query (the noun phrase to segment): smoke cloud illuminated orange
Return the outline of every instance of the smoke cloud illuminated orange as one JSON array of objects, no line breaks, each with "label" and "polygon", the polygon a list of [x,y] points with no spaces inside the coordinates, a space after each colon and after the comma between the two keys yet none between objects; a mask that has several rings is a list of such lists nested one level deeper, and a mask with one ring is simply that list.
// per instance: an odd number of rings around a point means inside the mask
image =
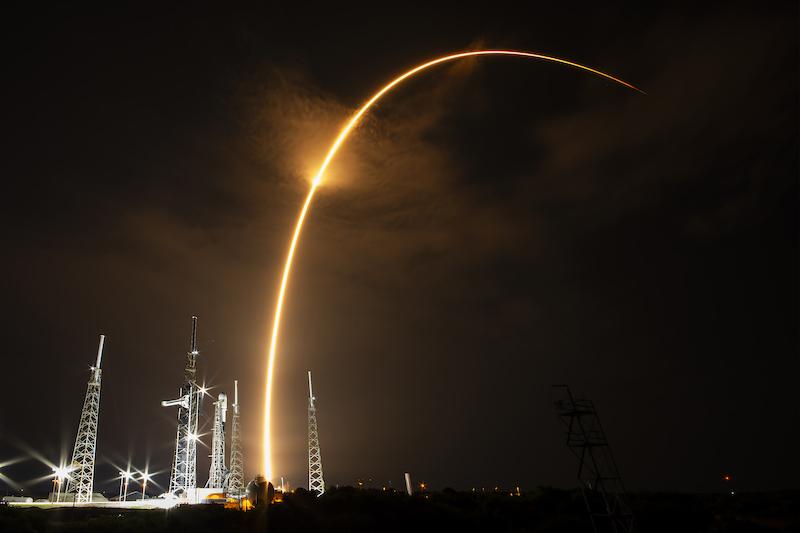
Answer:
[{"label": "smoke cloud illuminated orange", "polygon": [[277,298],[268,355],[265,397],[265,403],[263,437],[263,469],[266,480],[271,480],[273,474],[271,460],[270,431],[272,395],[274,372],[281,321],[281,316],[294,256],[306,216],[317,188],[321,183],[325,172],[335,156],[363,115],[382,97],[400,83],[422,71],[439,64],[464,58],[480,56],[508,56],[542,60],[558,63],[593,73],[636,91],[643,93],[640,89],[620,79],[595,69],[571,61],[534,53],[509,50],[480,50],[459,53],[445,56],[429,61],[414,68],[397,77],[383,87],[358,109],[341,130],[328,152],[313,180],[297,220],[290,244],[284,267]]}]

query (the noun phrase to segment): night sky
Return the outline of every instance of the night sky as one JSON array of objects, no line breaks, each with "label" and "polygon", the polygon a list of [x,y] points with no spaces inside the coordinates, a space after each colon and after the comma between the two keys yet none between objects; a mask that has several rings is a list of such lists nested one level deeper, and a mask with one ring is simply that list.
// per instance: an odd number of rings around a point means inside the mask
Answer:
[{"label": "night sky", "polygon": [[[26,459],[0,471],[29,490],[47,490],[47,482],[25,483],[50,472],[33,454],[54,462],[70,454],[99,333],[107,334],[95,485],[115,495],[117,466],[157,469],[156,481],[166,486],[175,436],[175,411],[159,405],[179,392],[192,315],[199,315],[199,374],[216,394],[240,379],[246,477],[260,469],[265,356],[276,291],[290,232],[312,175],[338,129],[356,107],[391,77],[437,55],[467,49],[503,47],[556,55],[602,69],[645,89],[646,96],[565,66],[506,58],[470,60],[437,68],[401,87],[361,124],[328,175],[308,219],[289,291],[277,369],[273,434],[275,472],[294,486],[306,486],[306,369],[313,369],[326,484],[402,484],[403,471],[436,487],[575,486],[575,468],[553,408],[554,384],[564,383],[595,400],[627,487],[634,490],[717,491],[726,472],[740,490],[797,488],[798,391],[798,7],[789,1],[676,9],[645,2],[579,9],[573,3],[456,5],[434,9],[398,3],[366,11],[353,7],[292,3],[241,10],[155,3],[128,9],[65,6],[4,13],[4,47],[0,334],[2,341],[0,460]],[[197,478],[207,480],[208,458],[201,450]]]}]

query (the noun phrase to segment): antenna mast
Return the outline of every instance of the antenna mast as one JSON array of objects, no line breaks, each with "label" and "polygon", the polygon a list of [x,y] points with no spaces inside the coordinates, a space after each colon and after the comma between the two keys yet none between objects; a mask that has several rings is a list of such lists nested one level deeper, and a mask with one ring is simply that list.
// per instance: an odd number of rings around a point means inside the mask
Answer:
[{"label": "antenna mast", "polygon": [[309,485],[308,483],[309,491],[314,492],[320,497],[325,491],[318,431],[312,384],[311,371],[308,371],[309,396],[308,415],[308,433]]},{"label": "antenna mast", "polygon": [[68,476],[67,493],[74,489],[74,501],[80,503],[88,503],[92,501],[95,460],[101,386],[101,370],[100,366],[103,352],[105,335],[100,335],[96,365],[91,367],[91,372],[73,451],[70,478]]}]

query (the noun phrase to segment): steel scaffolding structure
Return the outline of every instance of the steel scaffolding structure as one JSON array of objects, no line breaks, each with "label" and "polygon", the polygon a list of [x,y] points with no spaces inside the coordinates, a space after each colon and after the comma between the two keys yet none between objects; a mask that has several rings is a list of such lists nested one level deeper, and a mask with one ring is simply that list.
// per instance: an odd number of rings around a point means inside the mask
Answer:
[{"label": "steel scaffolding structure", "polygon": [[632,533],[634,526],[633,515],[625,501],[625,490],[616,464],[593,402],[585,398],[575,398],[568,386],[563,385],[567,397],[554,403],[559,417],[566,429],[566,444],[578,460],[578,477],[586,506],[596,533]]},{"label": "steel scaffolding structure", "polygon": [[71,466],[67,481],[66,492],[74,491],[74,501],[80,503],[88,503],[92,501],[95,460],[101,386],[101,363],[105,336],[100,334],[96,365],[91,367],[91,372],[73,451]]},{"label": "steel scaffolding structure", "polygon": [[235,380],[234,401],[232,405],[233,414],[232,415],[231,442],[230,471],[228,481],[228,492],[234,496],[239,497],[243,495],[245,491],[243,465],[243,455],[241,443],[238,394],[238,380]]},{"label": "steel scaffolding structure", "polygon": [[216,488],[223,489],[227,484],[227,470],[225,464],[225,428],[227,409],[227,396],[223,393],[218,394],[218,401],[214,402],[215,410],[213,426],[211,463],[209,473],[209,478],[206,486],[209,488]]},{"label": "steel scaffolding structure", "polygon": [[187,357],[184,375],[184,382],[180,390],[180,398],[161,402],[163,407],[178,406],[178,420],[176,441],[168,492],[175,495],[186,494],[188,490],[196,488],[196,449],[198,436],[198,419],[200,403],[204,392],[199,389],[196,382],[196,366],[198,353],[197,346],[197,317],[193,315],[192,320],[190,347]]},{"label": "steel scaffolding structure", "polygon": [[308,457],[309,465],[308,469],[309,483],[308,482],[309,491],[314,492],[319,496],[323,494],[325,490],[317,423],[312,384],[311,371],[308,371],[309,394],[308,415]]}]

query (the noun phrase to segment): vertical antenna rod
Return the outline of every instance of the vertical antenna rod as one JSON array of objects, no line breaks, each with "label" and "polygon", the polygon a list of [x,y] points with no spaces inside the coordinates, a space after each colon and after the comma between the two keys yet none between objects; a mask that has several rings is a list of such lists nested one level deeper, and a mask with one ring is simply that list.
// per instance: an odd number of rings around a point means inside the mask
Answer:
[{"label": "vertical antenna rod", "polygon": [[97,355],[97,358],[95,368],[100,369],[101,365],[102,356],[104,347],[104,343],[105,335],[101,334],[100,337]]},{"label": "vertical antenna rod", "polygon": [[190,345],[190,351],[193,355],[198,353],[197,346],[197,316],[192,316],[191,338]]}]

